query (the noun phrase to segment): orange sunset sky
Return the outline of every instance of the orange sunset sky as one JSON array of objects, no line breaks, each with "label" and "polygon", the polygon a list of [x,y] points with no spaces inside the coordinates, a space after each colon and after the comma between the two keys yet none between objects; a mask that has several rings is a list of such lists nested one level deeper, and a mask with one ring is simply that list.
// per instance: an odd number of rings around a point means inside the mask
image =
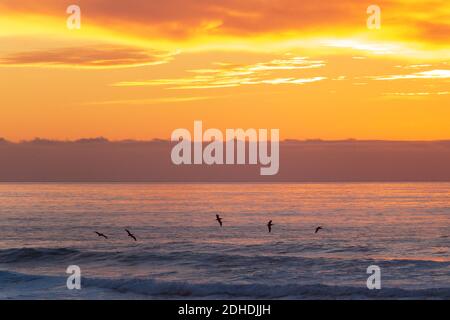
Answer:
[{"label": "orange sunset sky", "polygon": [[[53,139],[73,139],[102,136],[112,139],[168,139],[175,128],[192,128],[194,120],[202,120],[206,128],[279,128],[281,138],[304,139],[376,139],[421,140],[450,139],[450,0],[379,0],[371,2],[359,0],[324,1],[280,0],[167,0],[163,1],[141,0],[115,1],[105,0],[69,1],[55,0],[0,0],[0,136],[13,141],[38,137]],[[81,7],[81,30],[68,30],[66,7],[75,3]],[[381,30],[369,30],[366,25],[367,7],[376,3],[381,9]]]}]

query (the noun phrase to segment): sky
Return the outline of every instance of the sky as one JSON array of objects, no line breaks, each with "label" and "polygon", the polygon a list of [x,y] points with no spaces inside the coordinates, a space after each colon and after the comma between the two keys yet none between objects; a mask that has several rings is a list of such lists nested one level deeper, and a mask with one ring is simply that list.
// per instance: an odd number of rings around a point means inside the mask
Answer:
[{"label": "sky", "polygon": [[[323,1],[279,0],[172,0],[158,1],[136,0],[121,1],[101,0],[78,1],[44,0],[0,0],[0,136],[13,141],[41,138],[64,140],[103,136],[111,140],[134,139],[170,139],[171,132],[179,127],[193,130],[193,120],[202,120],[205,128],[255,128],[280,129],[280,139],[333,139],[430,140],[450,139],[450,2],[446,0],[378,0],[371,2],[356,0]],[[380,29],[368,29],[367,24],[367,7],[374,3],[382,9]],[[81,29],[71,30],[67,26],[67,7],[74,4],[81,8]]]}]

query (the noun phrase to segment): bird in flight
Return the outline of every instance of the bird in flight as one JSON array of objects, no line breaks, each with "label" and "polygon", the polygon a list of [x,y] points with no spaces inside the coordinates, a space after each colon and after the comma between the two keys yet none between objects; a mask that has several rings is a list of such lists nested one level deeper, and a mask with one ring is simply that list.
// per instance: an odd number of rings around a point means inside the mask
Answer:
[{"label": "bird in flight", "polygon": [[321,226],[320,226],[315,229],[315,233],[316,233],[320,232],[318,231],[324,228]]},{"label": "bird in flight", "polygon": [[272,220],[270,220],[267,225],[269,233],[271,232],[272,228],[273,225]]},{"label": "bird in flight", "polygon": [[103,238],[108,239],[108,237],[102,233],[100,233],[96,231],[94,232],[100,237],[105,237]]},{"label": "bird in flight", "polygon": [[220,217],[217,213],[216,215],[216,219],[220,225],[221,228],[222,226],[222,218],[220,218]]},{"label": "bird in flight", "polygon": [[133,241],[137,241],[136,237],[127,229],[124,230],[129,234],[127,235],[135,240]]}]

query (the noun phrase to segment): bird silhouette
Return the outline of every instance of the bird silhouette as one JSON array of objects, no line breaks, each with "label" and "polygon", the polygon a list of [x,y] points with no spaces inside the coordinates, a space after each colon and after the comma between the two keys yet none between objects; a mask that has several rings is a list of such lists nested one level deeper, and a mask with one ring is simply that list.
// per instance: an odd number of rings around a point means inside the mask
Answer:
[{"label": "bird silhouette", "polygon": [[315,229],[315,233],[318,233],[319,230],[324,229],[322,228],[324,227],[320,226]]},{"label": "bird silhouette", "polygon": [[272,228],[273,225],[272,220],[270,220],[267,225],[269,233],[271,232]]},{"label": "bird silhouette", "polygon": [[103,238],[108,239],[108,237],[102,233],[100,233],[96,231],[94,232],[100,237],[105,237]]},{"label": "bird silhouette", "polygon": [[221,228],[222,226],[222,218],[220,218],[220,217],[217,213],[216,215],[216,219],[220,225]]},{"label": "bird silhouette", "polygon": [[127,229],[124,230],[129,234],[127,235],[135,240],[133,241],[137,241],[136,237]]}]

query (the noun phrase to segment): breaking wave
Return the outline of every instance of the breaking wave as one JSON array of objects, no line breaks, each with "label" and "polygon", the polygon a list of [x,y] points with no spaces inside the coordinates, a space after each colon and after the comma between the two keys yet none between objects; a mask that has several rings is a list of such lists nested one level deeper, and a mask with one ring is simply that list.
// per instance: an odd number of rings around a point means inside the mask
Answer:
[{"label": "breaking wave", "polygon": [[[195,283],[172,281],[161,281],[145,278],[82,278],[82,284],[83,290],[96,289],[108,290],[117,297],[121,296],[125,298],[127,294],[138,295],[143,298],[154,299],[213,299],[217,298],[228,299],[450,299],[450,288],[441,288],[408,290],[396,288],[384,288],[380,290],[369,291],[367,288],[346,286],[333,286],[321,284],[309,285],[294,284],[280,285],[253,284]],[[30,290],[35,286],[41,289],[46,285],[51,289],[56,287],[63,288],[65,284],[66,278],[60,277],[26,274],[6,271],[0,271],[0,283],[6,285],[17,285],[25,282]],[[64,294],[60,294],[61,299],[65,298]],[[61,289],[64,293],[68,289]]]}]

